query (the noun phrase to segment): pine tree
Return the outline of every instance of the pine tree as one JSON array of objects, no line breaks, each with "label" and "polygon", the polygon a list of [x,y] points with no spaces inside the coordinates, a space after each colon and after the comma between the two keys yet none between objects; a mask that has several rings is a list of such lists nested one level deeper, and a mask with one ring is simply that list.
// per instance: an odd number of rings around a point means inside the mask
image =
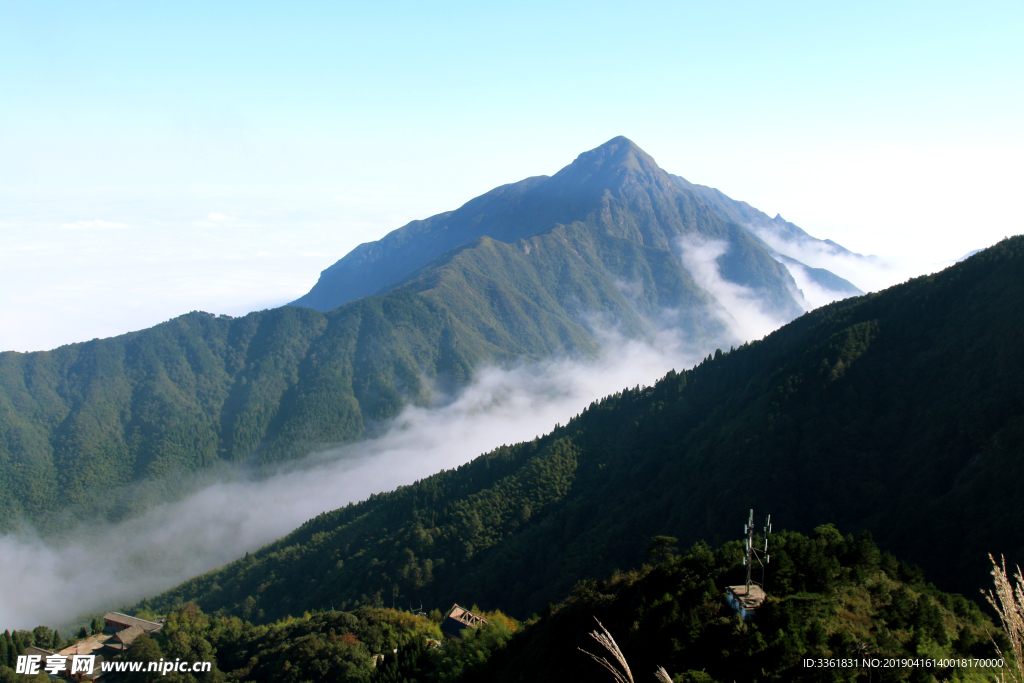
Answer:
[{"label": "pine tree", "polygon": [[41,625],[32,630],[32,636],[33,634],[32,643],[39,648],[48,649],[52,646],[53,640],[53,632],[48,626]]},{"label": "pine tree", "polygon": [[16,661],[16,657],[24,652],[25,644],[21,634],[16,630],[11,636],[13,645],[13,649],[9,651],[8,658]]},{"label": "pine tree", "polygon": [[[0,666],[8,666],[8,652],[7,637],[0,637]],[[6,631],[4,636],[7,636]]]},{"label": "pine tree", "polygon": [[17,654],[15,645],[10,632],[5,629],[3,636],[6,646],[6,661],[1,662],[14,669],[16,663],[16,656]]},{"label": "pine tree", "polygon": [[661,535],[652,537],[649,547],[646,552],[646,558],[650,561],[657,563],[668,563],[673,557],[677,547],[678,541],[676,537]]}]

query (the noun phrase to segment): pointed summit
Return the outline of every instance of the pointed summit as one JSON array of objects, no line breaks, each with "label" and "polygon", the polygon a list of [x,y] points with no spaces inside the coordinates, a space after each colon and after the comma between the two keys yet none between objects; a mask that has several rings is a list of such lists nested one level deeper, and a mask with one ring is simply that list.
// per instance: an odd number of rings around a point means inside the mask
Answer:
[{"label": "pointed summit", "polygon": [[635,179],[642,183],[653,183],[661,187],[667,187],[673,184],[668,174],[660,168],[653,158],[625,136],[617,136],[596,148],[580,154],[573,162],[552,177],[553,181],[571,184],[601,185],[610,189],[621,186],[627,179]]},{"label": "pointed summit", "polygon": [[619,135],[582,154],[551,177],[539,176],[502,186],[471,200],[456,210],[407,224],[376,242],[361,245],[326,270],[311,291],[293,303],[326,311],[365,296],[389,291],[444,254],[485,237],[510,245],[548,232],[559,226],[572,226],[589,234],[591,242],[611,252],[631,252],[637,245],[657,251],[673,269],[679,269],[678,241],[681,235],[694,234],[729,244],[728,253],[718,263],[723,278],[765,294],[781,317],[794,317],[800,310],[789,291],[796,288],[789,273],[742,226],[760,213],[750,207],[736,209],[740,204],[715,191],[677,179],[660,168],[653,158],[628,138]]},{"label": "pointed summit", "polygon": [[[644,151],[627,138],[620,135],[585,153],[551,177],[539,176],[502,186],[471,200],[458,209],[407,224],[374,243],[362,244],[322,273],[320,279],[311,291],[292,303],[326,311],[353,300],[387,289],[449,250],[486,236],[508,243],[536,235],[557,225],[581,222],[645,244],[664,247],[668,244],[664,231],[657,227],[651,232],[650,225],[658,222],[650,207],[657,205],[678,218],[675,197],[680,193],[673,179]],[[609,206],[609,197],[615,197],[615,207]],[[669,230],[679,233],[680,224]]]},{"label": "pointed summit", "polygon": [[621,166],[635,170],[641,170],[645,167],[658,167],[651,157],[633,142],[624,136],[617,136],[596,148],[579,155],[572,165],[581,165],[595,167]]}]

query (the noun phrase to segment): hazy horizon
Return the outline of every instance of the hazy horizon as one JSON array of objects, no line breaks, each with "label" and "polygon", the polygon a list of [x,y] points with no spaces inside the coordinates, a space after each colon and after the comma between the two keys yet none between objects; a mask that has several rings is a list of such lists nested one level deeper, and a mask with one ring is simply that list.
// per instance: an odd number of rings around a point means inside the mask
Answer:
[{"label": "hazy horizon", "polygon": [[[310,290],[321,272],[362,242],[376,240],[407,223],[382,197],[371,207],[355,206],[347,224],[350,230],[340,234],[325,222],[281,229],[244,215],[245,208],[233,213],[212,212],[191,221],[178,218],[144,230],[132,224],[93,219],[13,233],[8,256],[18,254],[27,260],[5,264],[9,295],[0,305],[9,323],[0,333],[0,351],[41,351],[94,338],[114,336],[150,327],[193,310],[237,316],[290,303]],[[889,239],[862,253],[877,257],[872,264],[856,263],[825,254],[802,254],[806,265],[830,269],[866,291],[875,291],[946,266],[970,251],[987,247],[1002,237],[984,233],[971,238],[972,249],[928,241],[919,253],[900,252]],[[856,252],[849,241],[808,230],[815,238],[832,240]],[[361,205],[362,198],[339,198],[339,204]],[[408,218],[412,220],[436,214],[438,210]],[[445,209],[453,210],[473,197]]]},{"label": "hazy horizon", "polygon": [[461,4],[357,6],[318,3],[184,3],[169,5],[5,3],[0,27],[0,124],[0,231],[5,241],[0,253],[0,350],[38,350],[144,328],[192,310],[237,314],[294,300],[312,287],[321,271],[353,249],[409,222],[455,208],[498,185],[559,170],[579,154],[621,134],[633,140],[667,170],[793,222],[813,235],[894,262],[902,280],[1023,230],[1014,199],[1022,179],[1024,88],[1019,88],[1024,7],[1007,1],[943,7],[871,3],[831,7],[644,3],[630,8],[570,2],[559,5],[478,6]]}]

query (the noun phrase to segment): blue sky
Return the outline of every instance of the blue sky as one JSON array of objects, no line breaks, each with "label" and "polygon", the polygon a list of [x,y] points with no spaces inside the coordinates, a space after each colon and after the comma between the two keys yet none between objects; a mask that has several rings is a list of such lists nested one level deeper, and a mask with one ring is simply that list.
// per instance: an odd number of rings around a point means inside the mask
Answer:
[{"label": "blue sky", "polygon": [[0,317],[0,349],[32,350],[138,329],[193,309],[236,313],[289,301],[309,289],[320,271],[355,246],[414,219],[453,208],[496,185],[558,170],[580,153],[622,133],[634,140],[669,171],[711,186],[849,247],[920,265],[949,259],[1023,230],[1014,200],[1021,187],[1024,108],[1024,3],[584,3],[72,3],[0,1]]}]

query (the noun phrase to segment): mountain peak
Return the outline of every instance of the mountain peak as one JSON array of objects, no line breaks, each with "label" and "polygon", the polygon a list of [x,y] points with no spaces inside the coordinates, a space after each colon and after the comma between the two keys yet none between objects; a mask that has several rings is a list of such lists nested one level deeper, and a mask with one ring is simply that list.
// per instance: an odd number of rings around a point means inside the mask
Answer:
[{"label": "mountain peak", "polygon": [[671,184],[666,173],[658,166],[654,159],[633,142],[624,136],[618,136],[597,147],[581,154],[568,166],[559,171],[554,177],[566,180],[572,179],[589,183],[595,181],[607,187],[618,186],[625,177],[634,176],[641,176],[651,180],[665,181]]},{"label": "mountain peak", "polygon": [[652,166],[657,169],[657,165],[651,157],[633,142],[624,136],[617,136],[596,148],[580,154],[574,162],[573,166],[578,165],[600,167],[615,166],[629,168],[633,170],[643,170],[643,166]]}]

